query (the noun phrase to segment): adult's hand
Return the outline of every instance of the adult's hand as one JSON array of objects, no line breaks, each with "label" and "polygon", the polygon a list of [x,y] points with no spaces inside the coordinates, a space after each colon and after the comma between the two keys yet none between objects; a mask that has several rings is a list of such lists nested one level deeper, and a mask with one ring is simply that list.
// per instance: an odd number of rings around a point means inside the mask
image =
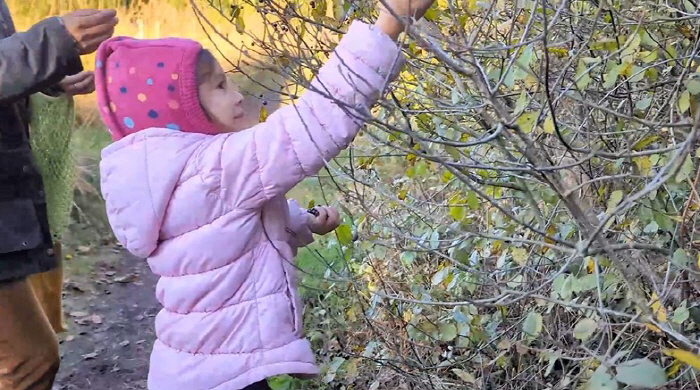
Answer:
[{"label": "adult's hand", "polygon": [[61,18],[65,27],[78,44],[79,51],[81,55],[90,54],[97,50],[100,44],[114,35],[114,29],[118,22],[116,15],[116,10],[102,10],[84,9],[75,11],[66,15]]},{"label": "adult's hand", "polygon": [[84,71],[75,75],[65,77],[59,84],[62,90],[67,94],[72,96],[89,94],[95,91],[94,76],[94,72],[90,71]]}]

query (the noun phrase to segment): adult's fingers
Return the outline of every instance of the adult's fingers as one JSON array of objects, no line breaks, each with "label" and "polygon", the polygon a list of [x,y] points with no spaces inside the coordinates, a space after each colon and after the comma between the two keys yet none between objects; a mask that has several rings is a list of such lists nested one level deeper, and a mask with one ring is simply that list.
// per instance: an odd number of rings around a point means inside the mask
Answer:
[{"label": "adult's fingers", "polygon": [[86,15],[82,15],[81,19],[79,22],[79,26],[85,29],[89,29],[93,27],[112,23],[116,18],[117,12],[113,9],[109,9],[105,10],[101,10],[95,13],[90,14]]},{"label": "adult's fingers", "polygon": [[98,48],[100,44],[113,36],[114,32],[114,26],[104,31],[100,34],[85,40],[82,46],[82,54],[88,54],[94,52]]},{"label": "adult's fingers", "polygon": [[87,78],[81,81],[76,83],[73,85],[78,94],[88,94],[94,92],[95,88],[94,78],[94,74],[89,74]]},{"label": "adult's fingers", "polygon": [[62,81],[62,84],[69,85],[73,85],[82,81],[92,76],[92,72],[88,71],[84,71],[79,73],[75,75],[65,77]]}]

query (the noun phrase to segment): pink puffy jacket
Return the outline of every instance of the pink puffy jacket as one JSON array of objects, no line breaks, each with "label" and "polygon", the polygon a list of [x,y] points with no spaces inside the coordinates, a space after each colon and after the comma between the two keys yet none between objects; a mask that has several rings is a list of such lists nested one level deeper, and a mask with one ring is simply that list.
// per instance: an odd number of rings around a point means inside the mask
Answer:
[{"label": "pink puffy jacket", "polygon": [[354,139],[361,125],[360,115],[349,115],[327,95],[366,113],[402,64],[403,57],[394,41],[371,26],[355,21],[312,85],[324,94],[307,91],[295,104],[280,109],[261,124],[240,133],[208,135],[155,128],[133,134],[107,147],[103,152],[101,165],[102,189],[110,222],[119,241],[136,256],[147,257],[151,269],[160,276],[156,296],[164,307],[155,320],[157,339],[152,354],[148,383],[151,390],[240,389],[271,376],[286,374],[313,375],[319,373],[310,344],[302,335],[302,308],[296,292],[293,259],[295,248],[312,241],[305,214],[294,202],[287,203],[284,194],[306,177],[315,174]]}]

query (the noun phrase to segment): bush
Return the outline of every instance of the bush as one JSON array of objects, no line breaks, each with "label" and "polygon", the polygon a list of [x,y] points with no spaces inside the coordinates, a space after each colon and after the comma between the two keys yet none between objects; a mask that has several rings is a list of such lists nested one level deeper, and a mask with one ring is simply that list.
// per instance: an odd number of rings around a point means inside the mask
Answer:
[{"label": "bush", "polygon": [[[690,388],[694,382],[693,366],[699,368],[698,247],[698,139],[700,82],[696,6],[688,1],[659,2],[515,1],[439,0],[423,21],[410,28],[403,44],[409,63],[377,108],[349,153],[329,166],[324,190],[347,205],[347,223],[328,246],[337,253],[324,272],[304,279],[316,282],[307,328],[327,368],[320,388],[618,389],[627,385],[640,388]],[[350,19],[370,17],[370,3],[327,3],[323,1],[278,2],[262,0],[226,8],[213,1],[201,3],[231,17],[231,29],[247,34],[242,18],[255,14],[265,23],[268,35],[255,35],[258,58],[275,58],[277,70],[297,86],[308,86],[309,77],[325,61]]]}]

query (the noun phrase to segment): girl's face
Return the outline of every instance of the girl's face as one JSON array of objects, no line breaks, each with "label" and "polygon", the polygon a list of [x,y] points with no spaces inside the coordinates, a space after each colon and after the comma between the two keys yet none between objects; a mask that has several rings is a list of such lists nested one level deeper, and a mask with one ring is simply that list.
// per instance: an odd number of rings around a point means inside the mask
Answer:
[{"label": "girl's face", "polygon": [[239,91],[238,86],[226,76],[222,68],[218,62],[214,62],[212,70],[204,80],[199,84],[199,96],[202,106],[209,117],[219,128],[222,133],[238,132],[249,127],[244,119],[245,113],[243,106],[243,96]]}]

